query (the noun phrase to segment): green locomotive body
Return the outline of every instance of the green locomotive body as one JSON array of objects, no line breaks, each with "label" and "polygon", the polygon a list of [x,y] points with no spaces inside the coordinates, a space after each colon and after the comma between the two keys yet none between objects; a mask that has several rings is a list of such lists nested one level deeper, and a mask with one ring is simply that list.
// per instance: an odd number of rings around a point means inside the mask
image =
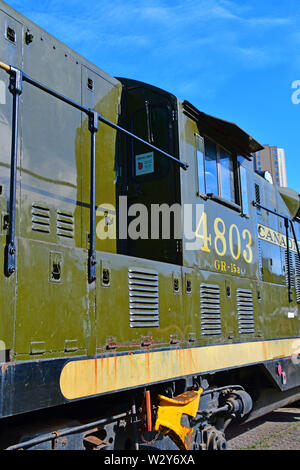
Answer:
[{"label": "green locomotive body", "polygon": [[[157,430],[160,434],[153,445],[163,448],[225,448],[224,425],[235,416],[248,419],[300,398],[299,321],[300,286],[299,231],[299,195],[291,190],[275,187],[254,169],[253,154],[262,146],[236,125],[208,115],[163,90],[137,81],[111,77],[0,1],[0,60],[3,64],[0,77],[0,252],[1,352],[0,442],[2,448],[53,448],[53,436],[46,438],[37,424],[34,433],[26,428],[26,422],[34,422],[38,413],[43,413],[45,423],[53,430],[53,414],[66,421],[57,431],[73,436],[55,444],[67,448],[120,448],[146,446],[144,435],[151,441]],[[15,200],[12,205],[13,178],[11,152],[14,135],[12,111],[17,93],[19,97]],[[175,410],[182,406],[182,414],[200,418],[185,425],[173,423],[173,416],[162,396],[170,399]],[[96,433],[74,422],[86,423],[87,415],[99,420]],[[95,137],[95,183],[93,187],[93,161],[90,157]],[[16,93],[16,76],[23,76],[23,84]],[[190,403],[197,403],[196,411],[186,411]],[[96,116],[98,124],[91,124],[91,118]]]}]

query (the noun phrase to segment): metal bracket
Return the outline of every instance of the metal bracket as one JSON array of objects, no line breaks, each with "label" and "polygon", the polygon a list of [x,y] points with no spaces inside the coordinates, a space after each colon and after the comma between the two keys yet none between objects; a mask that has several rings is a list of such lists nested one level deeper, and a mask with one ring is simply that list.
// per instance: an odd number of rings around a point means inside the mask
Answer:
[{"label": "metal bracket", "polygon": [[99,128],[98,113],[93,110],[89,110],[89,116],[88,127],[91,134],[91,158],[90,181],[90,241],[88,259],[88,280],[90,284],[96,280],[96,267],[95,238],[95,188],[96,180],[95,176],[96,166],[96,134]]},{"label": "metal bracket", "polygon": [[9,90],[12,94],[16,94],[20,95],[22,93],[23,89],[23,72],[19,69],[14,67],[10,67],[10,77]]},{"label": "metal bracket", "polygon": [[[284,218],[284,222],[286,233],[286,239],[287,249],[286,247],[287,253],[287,265],[288,285],[288,296],[289,302],[290,304],[293,300],[292,296],[291,279],[291,273],[290,260],[289,235],[289,220],[288,218]],[[297,240],[296,243],[297,245]]]},{"label": "metal bracket", "polygon": [[18,122],[19,98],[22,92],[23,79],[23,75],[22,71],[11,66],[9,71],[10,77],[9,90],[13,96],[12,130],[11,151],[10,191],[9,210],[9,217],[7,243],[5,249],[5,273],[7,277],[11,276],[16,270],[16,257],[15,234],[15,223],[16,201],[17,168],[18,135]]}]

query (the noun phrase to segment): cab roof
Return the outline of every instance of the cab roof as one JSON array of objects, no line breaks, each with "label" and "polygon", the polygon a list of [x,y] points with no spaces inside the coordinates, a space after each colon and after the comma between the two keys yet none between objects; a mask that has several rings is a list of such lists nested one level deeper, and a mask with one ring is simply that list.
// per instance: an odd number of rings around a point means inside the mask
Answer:
[{"label": "cab roof", "polygon": [[221,143],[230,149],[234,148],[237,152],[252,158],[254,153],[265,148],[252,137],[234,123],[212,116],[200,111],[190,103],[184,100],[182,104],[184,113],[191,118],[196,121],[200,129],[209,137],[213,138],[217,143]]}]

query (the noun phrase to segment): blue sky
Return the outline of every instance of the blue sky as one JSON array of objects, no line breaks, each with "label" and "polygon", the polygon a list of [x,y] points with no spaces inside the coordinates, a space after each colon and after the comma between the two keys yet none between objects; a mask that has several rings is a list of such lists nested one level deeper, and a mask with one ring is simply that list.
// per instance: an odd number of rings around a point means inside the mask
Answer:
[{"label": "blue sky", "polygon": [[300,104],[292,103],[292,83],[300,78],[300,2],[296,0],[243,0],[120,0],[90,0],[86,2],[79,0],[10,0],[6,2],[111,75],[133,78],[158,86],[171,92],[180,98],[191,102],[202,111],[236,123],[261,143],[285,148],[288,184],[300,193]]}]

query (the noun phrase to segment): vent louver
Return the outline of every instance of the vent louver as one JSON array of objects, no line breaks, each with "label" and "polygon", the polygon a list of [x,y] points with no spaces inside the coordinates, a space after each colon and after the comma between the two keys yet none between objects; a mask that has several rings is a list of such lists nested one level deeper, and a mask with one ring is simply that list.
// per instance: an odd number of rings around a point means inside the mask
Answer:
[{"label": "vent louver", "polygon": [[202,335],[220,335],[222,331],[221,324],[220,292],[220,288],[215,285],[210,285],[202,284],[200,287],[200,298],[201,320],[201,331]]},{"label": "vent louver", "polygon": [[68,213],[58,210],[57,213],[57,235],[62,237],[69,238],[73,238],[74,234],[74,218],[72,214]]},{"label": "vent louver", "polygon": [[260,190],[260,186],[257,184],[255,184],[255,195],[256,203],[261,204]]},{"label": "vent louver", "polygon": [[238,320],[239,334],[251,334],[255,332],[254,324],[253,301],[253,295],[251,290],[237,289],[237,302]]},{"label": "vent louver", "polygon": [[130,321],[130,328],[136,328],[159,327],[159,290],[158,273],[154,271],[141,268],[130,268],[128,271],[129,299]]},{"label": "vent louver", "polygon": [[295,281],[296,295],[297,303],[300,303],[300,261],[297,253],[294,254],[295,266]]},{"label": "vent louver", "polygon": [[50,233],[50,209],[45,206],[41,204],[37,203],[33,203],[32,206],[32,230],[44,233]]},{"label": "vent louver", "polygon": [[[295,280],[294,261],[293,253],[290,250],[289,252],[289,263],[290,275],[291,287],[294,288],[295,286]],[[287,254],[287,250],[284,250],[285,268],[285,272],[286,284],[288,287],[288,266],[287,262],[288,258]]]}]

